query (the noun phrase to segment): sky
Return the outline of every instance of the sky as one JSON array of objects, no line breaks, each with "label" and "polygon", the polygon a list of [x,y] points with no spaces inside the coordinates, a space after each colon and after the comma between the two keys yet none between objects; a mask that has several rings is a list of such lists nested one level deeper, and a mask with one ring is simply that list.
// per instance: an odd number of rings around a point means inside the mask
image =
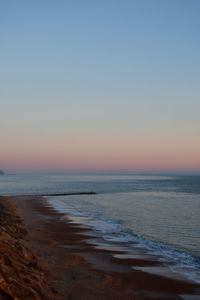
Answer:
[{"label": "sky", "polygon": [[38,0],[30,1],[0,0],[0,168],[7,170],[130,170],[189,170],[200,171],[200,14],[200,0],[103,0],[99,1],[89,0]]}]

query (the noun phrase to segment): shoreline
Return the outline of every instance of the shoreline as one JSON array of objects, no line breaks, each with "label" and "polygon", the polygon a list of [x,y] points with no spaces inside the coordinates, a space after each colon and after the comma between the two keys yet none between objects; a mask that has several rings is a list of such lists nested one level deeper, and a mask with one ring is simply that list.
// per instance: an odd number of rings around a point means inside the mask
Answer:
[{"label": "shoreline", "polygon": [[[131,258],[121,259],[116,257],[124,254],[122,250],[114,248],[106,249],[99,237],[95,237],[95,232],[79,224],[74,224],[63,214],[57,211],[49,204],[45,198],[40,196],[6,197],[1,196],[0,202],[6,201],[15,205],[26,229],[30,247],[37,258],[42,273],[48,283],[48,294],[47,299],[132,299],[139,300],[162,299],[166,300],[191,299],[198,299],[200,292],[200,285],[144,272],[133,268],[148,266],[158,266],[162,264],[154,259],[146,261],[144,257],[136,259]],[[98,238],[100,247],[96,247],[93,240]],[[197,296],[189,299],[189,295]],[[112,254],[116,254],[115,258]]]}]

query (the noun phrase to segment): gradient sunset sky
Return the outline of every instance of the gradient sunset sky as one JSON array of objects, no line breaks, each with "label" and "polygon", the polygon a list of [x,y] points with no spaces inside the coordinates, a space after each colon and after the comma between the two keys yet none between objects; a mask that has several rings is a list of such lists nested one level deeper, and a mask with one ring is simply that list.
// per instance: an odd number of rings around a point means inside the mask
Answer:
[{"label": "gradient sunset sky", "polygon": [[164,170],[200,170],[200,0],[99,0],[70,0],[46,0],[22,1],[6,0],[0,2],[0,163],[0,169],[11,170]]}]

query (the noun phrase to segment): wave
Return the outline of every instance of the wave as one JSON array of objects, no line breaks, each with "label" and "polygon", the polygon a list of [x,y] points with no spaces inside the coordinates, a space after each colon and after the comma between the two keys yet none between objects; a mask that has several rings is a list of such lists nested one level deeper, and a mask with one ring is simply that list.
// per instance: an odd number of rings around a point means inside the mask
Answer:
[{"label": "wave", "polygon": [[145,251],[149,255],[155,255],[160,261],[166,263],[169,269],[173,272],[183,276],[187,279],[191,280],[195,282],[200,283],[200,258],[193,255],[183,250],[177,249],[172,246],[159,241],[153,240],[137,234],[125,228],[123,224],[122,220],[116,220],[106,219],[102,214],[98,213],[92,213],[90,212],[84,213],[75,208],[67,203],[67,205],[62,201],[58,201],[58,199],[53,199],[51,196],[48,200],[51,205],[57,210],[65,213],[70,218],[72,222],[82,224],[91,228],[96,231],[100,233],[104,240],[108,242],[128,243],[130,250],[133,248],[137,248]]}]

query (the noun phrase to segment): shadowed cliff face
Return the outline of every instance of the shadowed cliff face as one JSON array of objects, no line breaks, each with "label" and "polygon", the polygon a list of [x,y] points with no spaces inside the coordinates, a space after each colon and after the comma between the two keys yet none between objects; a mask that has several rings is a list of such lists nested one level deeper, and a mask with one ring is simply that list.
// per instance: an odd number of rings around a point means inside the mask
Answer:
[{"label": "shadowed cliff face", "polygon": [[1,169],[0,171],[0,175],[4,175],[4,173]]},{"label": "shadowed cliff face", "polygon": [[55,294],[46,282],[45,275],[43,271],[31,249],[26,235],[26,231],[19,216],[17,215],[14,207],[9,199],[0,196],[0,274],[0,300],[15,300],[19,299],[40,300],[54,300],[58,299]]}]

